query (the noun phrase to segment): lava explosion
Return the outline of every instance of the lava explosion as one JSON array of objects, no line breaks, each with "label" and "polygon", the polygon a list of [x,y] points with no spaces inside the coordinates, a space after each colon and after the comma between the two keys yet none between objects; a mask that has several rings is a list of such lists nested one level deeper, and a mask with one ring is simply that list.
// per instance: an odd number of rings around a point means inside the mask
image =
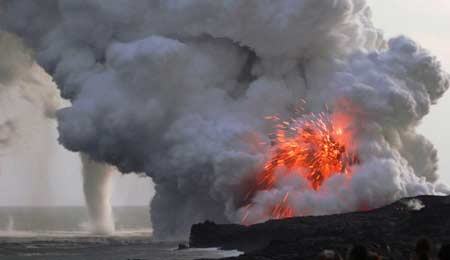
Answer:
[{"label": "lava explosion", "polygon": [[[436,58],[418,44],[404,36],[388,39],[371,22],[371,11],[366,0],[292,0],[264,1],[258,0],[224,1],[175,0],[167,1],[70,1],[56,0],[42,1],[4,0],[0,3],[0,29],[16,34],[32,48],[38,63],[52,76],[62,95],[71,104],[57,112],[59,142],[71,151],[80,152],[92,159],[117,167],[122,173],[145,172],[156,185],[150,211],[154,237],[160,239],[185,240],[193,224],[207,220],[219,223],[239,223],[247,212],[247,224],[285,216],[335,214],[383,206],[401,198],[427,194],[449,194],[450,189],[438,183],[437,153],[433,145],[416,131],[416,127],[450,86],[450,78]],[[267,138],[266,115],[281,115],[271,144],[262,149],[245,139],[249,135]],[[294,120],[282,121],[290,115],[298,100],[308,100],[308,107]],[[342,99],[348,100],[358,111],[342,110],[340,106],[324,109],[325,104],[334,105]]]},{"label": "lava explosion", "polygon": [[[311,113],[306,116],[291,119],[288,121],[283,121],[277,116],[270,116],[265,118],[275,122],[276,129],[273,140],[273,145],[270,152],[271,156],[269,160],[265,163],[263,172],[258,175],[255,188],[251,189],[246,198],[249,199],[258,191],[265,190],[271,190],[276,184],[280,176],[278,171],[285,175],[293,174],[297,174],[301,175],[309,181],[311,190],[318,191],[323,183],[327,179],[336,174],[351,175],[351,166],[359,163],[359,158],[354,152],[350,151],[352,144],[352,133],[350,127],[351,120],[343,114],[337,113],[333,114],[321,112],[317,114]],[[286,192],[282,199],[279,203],[269,210],[270,217],[276,219],[291,217],[296,215],[294,209],[288,204],[289,192]],[[242,221],[245,222],[248,215],[247,213]]]}]

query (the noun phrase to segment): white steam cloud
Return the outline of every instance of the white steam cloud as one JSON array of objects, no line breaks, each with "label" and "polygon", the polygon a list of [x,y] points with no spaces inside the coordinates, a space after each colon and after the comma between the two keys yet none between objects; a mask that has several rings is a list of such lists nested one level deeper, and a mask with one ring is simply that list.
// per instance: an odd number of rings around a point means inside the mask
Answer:
[{"label": "white steam cloud", "polygon": [[[49,118],[54,118],[56,111],[60,105],[59,96],[57,89],[48,84],[49,76],[34,63],[30,49],[26,48],[20,39],[9,33],[0,30],[0,137],[0,148],[1,152],[6,152],[6,149],[16,147],[25,141],[26,137],[32,135],[33,131],[40,130],[38,124],[45,124],[42,119]],[[33,130],[33,124],[36,126]]]},{"label": "white steam cloud", "polygon": [[91,232],[95,234],[107,235],[113,233],[115,228],[111,204],[110,200],[112,185],[112,170],[110,166],[93,161],[82,154],[81,158],[83,170],[83,188],[87,207],[89,215],[89,227]]},{"label": "white steam cloud", "polygon": [[[33,188],[22,194],[22,198],[36,204],[46,204],[45,198],[51,193],[48,174],[50,157],[52,157],[52,146],[54,142],[53,132],[51,130],[55,128],[55,112],[61,105],[59,94],[56,87],[51,81],[51,77],[38,65],[33,60],[32,53],[22,42],[19,38],[0,29],[0,176],[13,177],[22,188],[26,187],[28,182],[34,182]],[[10,197],[8,184],[3,181],[0,184],[3,197]],[[22,179],[18,171],[22,170],[23,161],[27,161],[25,169],[33,172]],[[21,159],[16,161],[16,157]]]},{"label": "white steam cloud", "polygon": [[2,2],[3,13],[0,21],[4,28],[21,36],[36,52],[38,62],[53,76],[64,97],[72,101],[72,106],[58,111],[60,140],[68,149],[85,153],[91,158],[117,166],[123,172],[146,172],[155,182],[156,194],[151,204],[151,216],[155,235],[161,237],[185,237],[192,223],[208,219],[220,222],[238,222],[242,216],[243,197],[242,184],[261,170],[268,149],[256,149],[246,140],[255,135],[268,141],[270,126],[263,118],[268,115],[292,116],[292,107],[301,99],[307,100],[306,111],[323,112],[326,106],[338,110],[338,101],[345,99],[357,109],[348,112],[354,119],[358,143],[357,151],[362,164],[353,168],[353,178],[345,182],[341,174],[330,178],[318,193],[307,188],[303,178],[281,180],[274,189],[256,194],[250,218],[257,218],[266,207],[275,203],[288,191],[296,212],[306,212],[313,215],[352,211],[364,206],[376,207],[405,196],[448,193],[448,188],[436,183],[437,156],[433,145],[414,130],[416,126],[449,87],[449,76],[441,70],[440,63],[424,49],[404,36],[386,41],[371,22],[370,11],[364,0],[256,0],[234,1],[201,0],[71,1],[39,1],[7,0]]},{"label": "white steam cloud", "polygon": [[[0,116],[0,155],[4,155],[0,163],[10,160],[13,157],[17,157],[29,164],[32,171],[27,176],[26,181],[32,183],[31,192],[31,202],[38,204],[48,204],[51,197],[50,177],[48,175],[52,152],[53,138],[51,130],[55,128],[55,115],[58,108],[62,107],[62,101],[56,86],[52,84],[50,76],[38,66],[34,62],[31,51],[16,36],[0,30],[0,105],[1,109]],[[90,161],[83,157],[83,174],[86,203],[89,213],[92,232],[102,234],[108,234],[115,230],[110,202],[111,176],[110,167]]]}]

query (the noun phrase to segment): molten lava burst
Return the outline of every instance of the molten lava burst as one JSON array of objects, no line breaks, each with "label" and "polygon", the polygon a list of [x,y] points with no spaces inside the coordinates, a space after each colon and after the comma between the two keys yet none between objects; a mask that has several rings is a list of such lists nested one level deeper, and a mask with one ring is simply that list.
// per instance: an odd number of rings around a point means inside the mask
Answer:
[{"label": "molten lava burst", "polygon": [[[276,123],[276,130],[274,134],[273,143],[271,150],[271,157],[265,164],[263,172],[258,175],[255,187],[246,195],[249,201],[257,191],[272,189],[280,176],[276,174],[277,170],[282,169],[285,174],[302,174],[310,183],[312,189],[318,191],[325,180],[336,174],[340,174],[351,175],[351,166],[359,162],[358,156],[348,150],[352,142],[352,135],[348,129],[351,122],[349,118],[344,115],[338,114],[318,113],[320,114],[312,114],[288,121],[282,121],[279,117],[273,116],[266,118]],[[289,193],[286,193],[281,201],[271,209],[268,209],[271,218],[276,219],[291,217],[295,215],[294,209],[290,206],[288,201]],[[248,215],[248,211],[243,220],[244,223]],[[253,205],[249,204],[247,210]]]}]

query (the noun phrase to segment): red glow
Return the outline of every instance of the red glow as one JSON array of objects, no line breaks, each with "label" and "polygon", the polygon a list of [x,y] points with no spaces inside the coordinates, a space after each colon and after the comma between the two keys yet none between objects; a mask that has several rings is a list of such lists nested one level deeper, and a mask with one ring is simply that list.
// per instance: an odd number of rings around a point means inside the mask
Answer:
[{"label": "red glow", "polygon": [[[249,202],[257,191],[268,190],[272,189],[276,184],[280,175],[275,174],[278,170],[282,170],[283,174],[300,174],[308,180],[312,190],[318,191],[327,179],[336,174],[340,174],[351,175],[351,166],[355,164],[359,163],[359,159],[350,149],[352,146],[352,134],[349,128],[351,124],[351,119],[343,114],[335,113],[321,113],[317,114],[312,114],[287,121],[283,121],[279,117],[273,116],[266,118],[276,123],[276,129],[273,139],[269,158],[265,164],[262,172],[257,175],[256,185],[247,194]],[[271,218],[276,219],[291,217],[297,215],[289,203],[289,193],[285,193],[282,200],[272,208],[267,210]],[[248,218],[248,211],[244,217],[243,222]],[[247,210],[253,206],[249,203]]]}]

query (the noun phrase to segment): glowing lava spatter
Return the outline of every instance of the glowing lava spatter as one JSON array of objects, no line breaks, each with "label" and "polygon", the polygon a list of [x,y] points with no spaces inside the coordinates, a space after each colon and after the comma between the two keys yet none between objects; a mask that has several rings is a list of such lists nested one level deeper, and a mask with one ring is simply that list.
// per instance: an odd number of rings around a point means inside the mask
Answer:
[{"label": "glowing lava spatter", "polygon": [[[264,165],[264,169],[257,177],[256,183],[252,190],[247,194],[248,201],[254,196],[256,192],[264,190],[270,190],[275,186],[280,175],[277,171],[282,171],[282,174],[297,174],[301,175],[308,180],[313,190],[318,191],[327,179],[336,174],[340,174],[351,175],[351,166],[360,163],[356,154],[350,151],[350,147],[352,147],[352,134],[349,128],[351,121],[347,116],[337,113],[328,113],[314,113],[287,121],[282,120],[276,116],[267,117],[267,119],[275,122],[276,128],[273,139],[269,159]],[[277,219],[295,216],[297,212],[288,204],[289,193],[285,193],[281,201],[272,208],[268,210],[271,218]],[[248,214],[243,218],[243,223]],[[252,206],[250,203],[248,209]]]}]

